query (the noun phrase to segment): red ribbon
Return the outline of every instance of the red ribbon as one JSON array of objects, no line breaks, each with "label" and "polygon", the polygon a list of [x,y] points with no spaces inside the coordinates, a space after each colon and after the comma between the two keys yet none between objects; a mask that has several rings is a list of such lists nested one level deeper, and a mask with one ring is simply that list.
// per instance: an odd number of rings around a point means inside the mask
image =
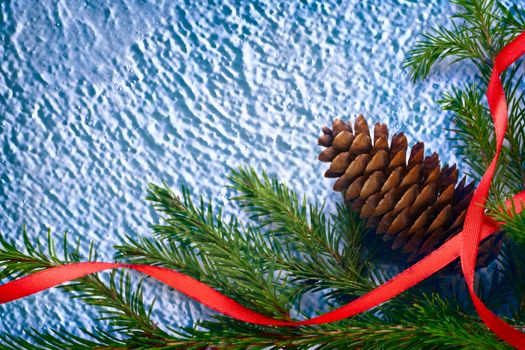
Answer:
[{"label": "red ribbon", "polygon": [[[525,31],[500,51],[496,58],[487,93],[488,102],[495,126],[496,146],[495,156],[478,185],[467,211],[463,231],[449,240],[429,255],[377,288],[357,299],[339,308],[314,318],[302,321],[285,321],[273,319],[249,309],[199,281],[176,271],[161,267],[144,265],[98,262],[83,262],[63,265],[46,269],[12,281],[0,286],[0,304],[10,302],[96,272],[117,268],[127,268],[141,272],[162,282],[206,306],[232,318],[249,323],[273,326],[294,326],[323,324],[347,318],[370,309],[400,294],[433,274],[460,256],[463,274],[476,309],[481,319],[492,331],[509,344],[520,349],[525,349],[525,334],[510,326],[487,308],[474,292],[474,275],[478,250],[480,241],[499,230],[501,224],[493,221],[485,215],[484,208],[492,179],[501,150],[507,125],[508,115],[507,103],[499,75],[505,70],[525,52]],[[525,200],[525,190],[507,202],[507,208],[514,207],[519,213]]]}]

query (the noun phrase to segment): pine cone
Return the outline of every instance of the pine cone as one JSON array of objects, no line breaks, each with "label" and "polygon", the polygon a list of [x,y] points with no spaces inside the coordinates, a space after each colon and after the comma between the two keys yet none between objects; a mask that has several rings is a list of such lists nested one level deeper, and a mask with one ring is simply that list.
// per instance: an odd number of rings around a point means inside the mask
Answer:
[{"label": "pine cone", "polygon": [[[390,146],[388,142],[388,127],[384,124],[376,123],[374,127],[373,143],[366,120],[362,115],[355,120],[353,131],[351,124],[335,119],[331,128],[323,127],[323,134],[318,141],[319,145],[326,147],[319,155],[319,161],[331,163],[324,177],[337,178],[333,189],[344,193],[344,201],[353,210],[360,213],[361,218],[366,219],[368,227],[375,228],[376,234],[382,234],[385,241],[392,240],[392,249],[401,249],[403,253],[408,255],[407,261],[412,262],[425,256],[461,230],[468,206],[472,198],[474,190],[474,182],[466,184],[466,176],[457,185],[458,175],[456,165],[440,167],[439,157],[437,153],[424,157],[424,142],[418,142],[412,147],[407,161],[407,138],[402,132],[392,136]],[[478,267],[485,266],[497,256],[501,247],[502,233],[490,235],[480,246],[478,258]]]}]

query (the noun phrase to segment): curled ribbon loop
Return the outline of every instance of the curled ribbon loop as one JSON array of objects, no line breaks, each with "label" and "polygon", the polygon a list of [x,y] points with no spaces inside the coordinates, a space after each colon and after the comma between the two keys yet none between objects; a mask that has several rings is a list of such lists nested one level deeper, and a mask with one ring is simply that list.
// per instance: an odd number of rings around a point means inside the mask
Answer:
[{"label": "curled ribbon loop", "polygon": [[[488,102],[495,126],[496,146],[495,156],[478,185],[467,211],[463,231],[446,242],[430,254],[382,285],[359,298],[339,308],[311,319],[300,321],[283,321],[267,317],[243,306],[200,281],[176,271],[158,266],[101,262],[84,262],[68,264],[46,269],[12,281],[0,286],[0,304],[16,300],[93,273],[116,268],[126,268],[138,271],[160,281],[208,307],[232,318],[249,323],[272,326],[289,326],[316,325],[338,321],[366,311],[396,296],[417,284],[460,257],[463,274],[470,294],[480,318],[492,331],[509,344],[519,349],[525,349],[525,334],[510,326],[486,307],[474,292],[474,275],[477,255],[480,241],[499,230],[500,224],[494,222],[484,214],[485,203],[504,139],[508,117],[507,103],[499,75],[525,53],[525,31],[501,50],[496,58],[487,93]],[[517,211],[521,211],[525,198],[525,190],[507,202],[507,207],[514,205]]]}]

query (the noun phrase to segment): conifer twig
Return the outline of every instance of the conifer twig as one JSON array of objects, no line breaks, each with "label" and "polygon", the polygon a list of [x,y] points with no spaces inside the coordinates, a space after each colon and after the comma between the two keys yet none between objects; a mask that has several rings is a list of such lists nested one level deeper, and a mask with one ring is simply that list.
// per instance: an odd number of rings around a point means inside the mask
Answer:
[{"label": "conifer twig", "polygon": [[[409,75],[415,80],[425,78],[433,66],[440,60],[447,58],[453,61],[468,59],[477,66],[480,76],[479,86],[469,85],[464,90],[457,89],[447,92],[439,102],[442,109],[453,113],[455,125],[454,130],[453,145],[462,157],[463,163],[469,165],[471,169],[469,175],[478,180],[492,158],[494,146],[493,122],[485,102],[484,95],[490,76],[495,56],[501,48],[525,30],[525,11],[515,6],[509,9],[493,0],[454,0],[461,10],[453,18],[453,28],[447,32],[452,39],[439,47],[434,44],[444,36],[428,32],[418,41],[405,62],[405,67],[409,68]],[[490,200],[496,202],[510,194],[517,193],[525,189],[525,92],[518,88],[522,85],[521,64],[518,62],[501,75],[502,80],[509,108],[508,128],[498,168],[491,187]],[[462,42],[463,46],[473,48],[470,55],[458,49],[457,42]],[[513,231],[507,232],[520,241],[525,234]]]},{"label": "conifer twig", "polygon": [[[101,320],[107,320],[116,332],[122,332],[150,339],[166,336],[164,332],[151,320],[150,315],[153,304],[146,308],[143,300],[142,283],[132,288],[128,273],[117,274],[117,270],[112,270],[108,284],[102,281],[97,273],[58,287],[72,294],[72,298],[78,298],[88,304],[96,306],[99,310]],[[73,262],[80,261],[79,244],[75,250],[69,252],[67,234],[64,235],[63,246],[63,258],[59,257],[54,241],[48,230],[46,248],[42,245],[38,239],[33,244],[24,226],[22,233],[25,251],[19,250],[17,246],[0,235],[0,278],[7,278],[11,279],[47,268]],[[92,243],[87,261],[96,261],[96,252]]]},{"label": "conifer twig", "polygon": [[179,268],[185,266],[185,271],[198,279],[203,273],[208,275],[207,279],[210,284],[217,287],[247,306],[252,306],[269,315],[289,320],[290,295],[286,294],[287,286],[286,277],[276,269],[275,262],[263,258],[270,256],[269,248],[262,239],[262,235],[252,228],[245,228],[235,217],[227,221],[223,219],[221,212],[215,213],[211,202],[206,204],[201,197],[199,206],[194,205],[187,188],[183,187],[181,199],[166,187],[150,185],[149,199],[157,210],[164,215],[163,223],[152,226],[157,237],[174,242],[186,251],[182,254],[171,254],[171,260],[176,259]]}]

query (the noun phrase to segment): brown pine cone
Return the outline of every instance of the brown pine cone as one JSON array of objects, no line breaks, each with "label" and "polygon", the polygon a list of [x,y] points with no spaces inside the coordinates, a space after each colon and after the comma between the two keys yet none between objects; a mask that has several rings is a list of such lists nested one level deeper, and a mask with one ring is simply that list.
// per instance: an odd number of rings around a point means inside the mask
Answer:
[{"label": "brown pine cone", "polygon": [[[324,177],[337,178],[333,189],[344,193],[344,201],[353,210],[360,213],[361,218],[366,219],[368,227],[375,228],[376,234],[382,234],[385,241],[392,240],[392,249],[401,249],[403,253],[408,255],[407,262],[413,262],[428,254],[462,229],[466,211],[473,195],[474,183],[466,184],[466,176],[457,185],[458,175],[456,165],[440,167],[438,153],[424,157],[424,142],[419,142],[412,146],[407,162],[407,138],[402,132],[392,136],[390,146],[388,142],[388,127],[384,124],[376,123],[374,127],[373,140],[365,118],[360,115],[355,121],[353,129],[351,124],[335,119],[331,128],[323,127],[323,134],[318,141],[319,145],[326,147],[319,155],[319,161],[331,163]],[[502,240],[502,233],[492,235],[482,242],[479,250],[478,267],[485,266],[493,260],[499,252]]]}]

